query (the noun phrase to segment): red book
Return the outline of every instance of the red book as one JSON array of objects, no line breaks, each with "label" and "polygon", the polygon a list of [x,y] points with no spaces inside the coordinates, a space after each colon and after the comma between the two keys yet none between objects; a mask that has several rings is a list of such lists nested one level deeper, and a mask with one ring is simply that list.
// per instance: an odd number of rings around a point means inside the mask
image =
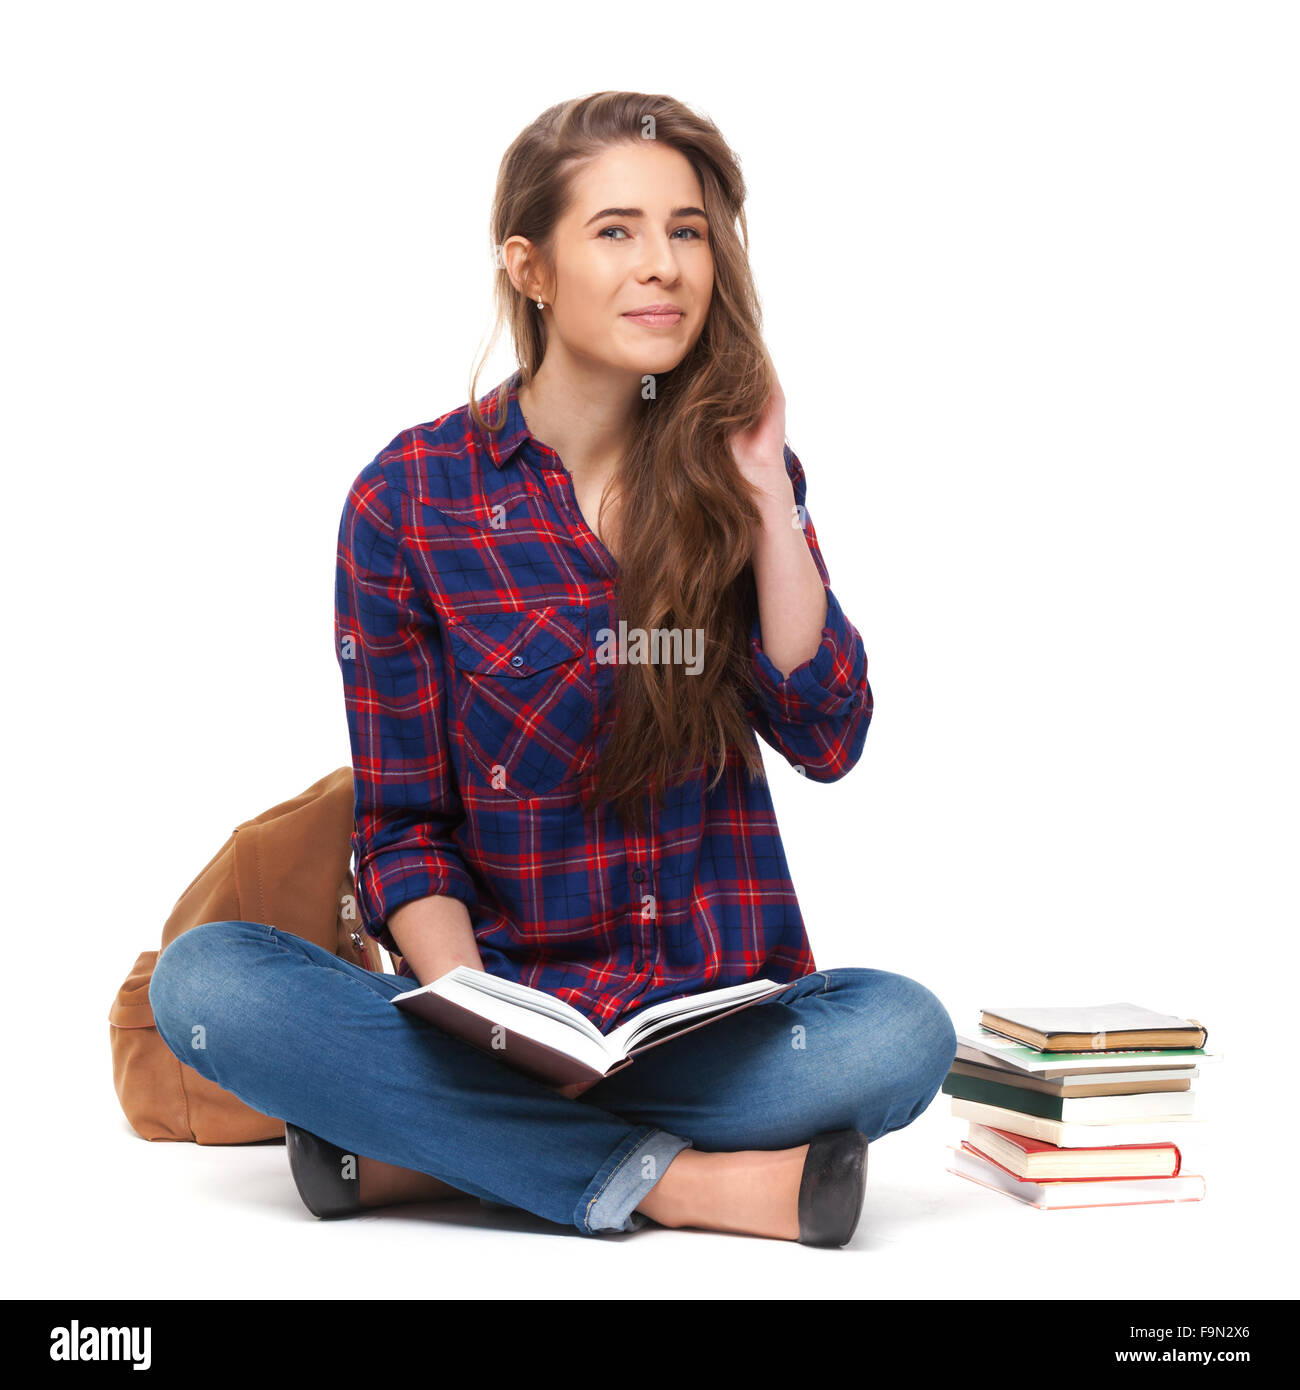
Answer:
[{"label": "red book", "polygon": [[1080,1182],[1125,1179],[1135,1180],[1176,1177],[1181,1172],[1182,1156],[1178,1146],[1170,1141],[1078,1148],[1064,1148],[1020,1134],[972,1122],[968,1138],[961,1145],[1018,1179],[1039,1182]]}]

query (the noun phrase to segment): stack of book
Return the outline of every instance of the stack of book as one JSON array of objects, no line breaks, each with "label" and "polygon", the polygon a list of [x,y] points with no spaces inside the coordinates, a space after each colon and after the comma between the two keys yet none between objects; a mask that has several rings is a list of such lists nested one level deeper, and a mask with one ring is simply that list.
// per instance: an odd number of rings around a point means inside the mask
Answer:
[{"label": "stack of book", "polygon": [[1205,1050],[1207,1031],[1198,1021],[1162,1015],[1129,1003],[1081,1008],[1016,1007],[983,1010],[977,1035],[958,1038],[957,1055],[941,1090],[952,1097],[952,1115],[970,1123],[960,1147],[949,1145],[948,1171],[1041,1210],[1202,1200],[1205,1194],[1205,1176],[1187,1171],[1184,1161],[1185,1138],[1195,1133],[1193,1081],[1199,1075],[1198,1064],[1215,1056]]}]

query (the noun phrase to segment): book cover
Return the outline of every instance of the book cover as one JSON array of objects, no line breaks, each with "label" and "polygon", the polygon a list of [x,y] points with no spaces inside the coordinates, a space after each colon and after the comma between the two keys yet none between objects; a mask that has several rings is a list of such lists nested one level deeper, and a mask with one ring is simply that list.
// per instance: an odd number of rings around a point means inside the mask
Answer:
[{"label": "book cover", "polygon": [[1038,1050],[1052,1052],[1098,1050],[1117,1047],[1204,1047],[1209,1033],[1198,1021],[1155,1012],[1130,1003],[1072,1007],[1012,1006],[982,1010],[981,1026]]}]

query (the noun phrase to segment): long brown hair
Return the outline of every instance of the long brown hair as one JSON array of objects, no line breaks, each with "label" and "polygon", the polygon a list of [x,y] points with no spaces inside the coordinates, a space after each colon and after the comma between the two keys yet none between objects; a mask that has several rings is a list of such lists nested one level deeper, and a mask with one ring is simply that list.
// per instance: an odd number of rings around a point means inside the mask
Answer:
[{"label": "long brown hair", "polygon": [[[721,777],[728,747],[739,749],[752,779],[765,776],[762,761],[750,733],[744,707],[753,694],[747,636],[758,609],[751,560],[758,510],[729,450],[728,435],[756,426],[776,378],[760,333],[761,314],[749,264],[744,184],[739,162],[713,123],[669,96],[607,91],[553,105],[518,135],[501,161],[491,213],[492,248],[517,235],[532,242],[543,269],[554,275],[554,228],[570,203],[573,175],[609,147],[652,137],[683,153],[701,183],[714,265],[713,293],[705,324],[690,352],[673,370],[654,377],[654,399],[643,400],[612,494],[621,500],[617,617],[632,627],[704,631],[703,667],[693,675],[680,664],[624,663],[617,666],[617,711],[609,739],[598,761],[588,803],[610,801],[623,821],[642,827],[645,795],[707,764]],[[477,383],[487,356],[505,324],[509,326],[523,386],[533,379],[546,351],[542,317],[514,286],[499,254],[494,285],[497,323],[470,381],[470,411],[478,427],[494,431],[505,425],[506,389],[498,391],[491,423],[480,412]]]}]

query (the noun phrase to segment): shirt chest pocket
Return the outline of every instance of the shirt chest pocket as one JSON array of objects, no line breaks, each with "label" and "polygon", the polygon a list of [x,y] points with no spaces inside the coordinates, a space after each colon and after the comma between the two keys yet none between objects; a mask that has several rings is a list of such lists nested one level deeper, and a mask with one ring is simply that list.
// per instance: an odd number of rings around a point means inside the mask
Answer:
[{"label": "shirt chest pocket", "polygon": [[521,798],[552,791],[579,774],[591,757],[597,698],[588,653],[588,610],[584,605],[550,606],[535,609],[457,616],[448,620],[448,650],[452,669],[454,716],[468,759],[491,785]]}]

